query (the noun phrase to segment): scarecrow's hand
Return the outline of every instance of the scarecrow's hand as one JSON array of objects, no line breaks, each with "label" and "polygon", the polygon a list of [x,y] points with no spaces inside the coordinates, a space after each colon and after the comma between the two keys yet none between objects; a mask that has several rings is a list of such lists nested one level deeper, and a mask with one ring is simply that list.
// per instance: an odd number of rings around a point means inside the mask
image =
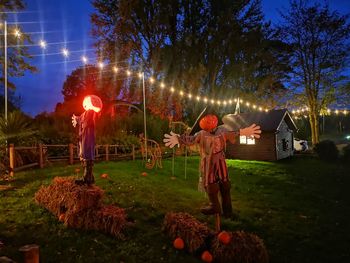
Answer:
[{"label": "scarecrow's hand", "polygon": [[73,127],[76,127],[77,123],[77,115],[76,117],[73,113],[72,118],[72,123]]},{"label": "scarecrow's hand", "polygon": [[241,129],[240,130],[240,135],[243,136],[251,137],[256,138],[260,138],[261,131],[260,126],[255,125],[257,124],[252,124],[251,126]]},{"label": "scarecrow's hand", "polygon": [[180,146],[179,145],[179,138],[178,140],[179,135],[174,133],[171,130],[170,135],[168,134],[164,134],[165,139],[164,137],[163,141],[167,147],[173,148],[176,145]]}]

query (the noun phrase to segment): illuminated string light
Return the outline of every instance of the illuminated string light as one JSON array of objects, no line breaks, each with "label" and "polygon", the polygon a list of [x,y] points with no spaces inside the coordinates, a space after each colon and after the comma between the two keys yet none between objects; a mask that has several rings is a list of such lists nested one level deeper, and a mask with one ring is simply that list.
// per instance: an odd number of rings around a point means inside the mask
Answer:
[{"label": "illuminated string light", "polygon": [[131,71],[127,70],[126,73],[129,77],[131,75]]},{"label": "illuminated string light", "polygon": [[15,37],[20,38],[22,34],[21,33],[19,29],[15,29],[14,32]]},{"label": "illuminated string light", "polygon": [[42,49],[46,49],[47,45],[46,41],[42,40],[39,41],[39,45]]},{"label": "illuminated string light", "polygon": [[138,75],[139,78],[142,78],[143,75],[142,72],[139,72]]},{"label": "illuminated string light", "polygon": [[149,80],[152,85],[155,81],[153,77],[150,77]]},{"label": "illuminated string light", "polygon": [[161,89],[164,89],[165,87],[165,85],[162,81],[160,84]]},{"label": "illuminated string light", "polygon": [[170,90],[172,93],[176,90],[172,87],[171,86]]},{"label": "illuminated string light", "polygon": [[98,65],[99,68],[102,69],[103,69],[105,65],[104,64],[103,62],[99,62]]},{"label": "illuminated string light", "polygon": [[200,97],[198,95],[196,98],[197,101],[200,101]]},{"label": "illuminated string light", "polygon": [[190,99],[192,98],[192,94],[190,92],[188,95],[189,100]]},{"label": "illuminated string light", "polygon": [[88,62],[88,58],[86,56],[82,56],[81,59],[84,64],[87,64]]},{"label": "illuminated string light", "polygon": [[118,72],[118,68],[116,66],[112,66],[114,67],[112,68],[114,73],[117,73]]},{"label": "illuminated string light", "polygon": [[64,48],[62,49],[62,53],[64,57],[68,57],[69,56],[69,52],[68,49]]},{"label": "illuminated string light", "polygon": [[185,92],[181,91],[179,92],[180,96],[183,96],[185,94],[183,93]]},{"label": "illuminated string light", "polygon": [[206,103],[208,102],[208,99],[206,97],[202,100]]}]

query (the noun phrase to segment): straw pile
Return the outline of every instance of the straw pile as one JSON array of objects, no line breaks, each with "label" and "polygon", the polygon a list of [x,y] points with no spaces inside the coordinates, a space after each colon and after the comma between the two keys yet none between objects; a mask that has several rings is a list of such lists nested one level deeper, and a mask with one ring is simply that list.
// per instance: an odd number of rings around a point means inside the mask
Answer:
[{"label": "straw pile", "polygon": [[183,240],[185,244],[185,248],[191,253],[195,253],[204,248],[207,240],[213,233],[207,226],[206,224],[200,222],[188,213],[176,213],[170,212],[166,214],[163,225],[163,229],[173,240],[179,237]]},{"label": "straw pile", "polygon": [[65,178],[55,177],[52,184],[46,187],[42,186],[35,195],[36,202],[47,209],[61,220],[69,227],[103,231],[119,238],[123,237],[122,233],[121,233],[128,223],[124,209],[113,206],[105,206],[102,204],[103,190],[96,186],[81,186],[74,183],[75,178],[69,177]]},{"label": "straw pile", "polygon": [[248,263],[265,263],[269,262],[268,254],[263,242],[259,237],[253,234],[240,231],[235,231],[237,232],[230,233],[231,239],[230,243],[226,245],[222,244],[219,240],[217,236],[212,240],[211,252],[216,262],[225,262]]}]

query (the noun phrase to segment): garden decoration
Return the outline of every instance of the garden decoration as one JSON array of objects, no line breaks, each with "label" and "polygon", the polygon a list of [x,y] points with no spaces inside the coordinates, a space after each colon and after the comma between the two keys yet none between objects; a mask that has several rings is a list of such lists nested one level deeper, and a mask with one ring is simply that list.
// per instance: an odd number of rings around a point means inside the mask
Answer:
[{"label": "garden decoration", "polygon": [[[151,169],[155,166],[158,168],[163,168],[162,165],[162,153],[159,145],[156,141],[149,139],[146,140],[146,144],[145,143],[145,138],[142,133],[139,136],[140,140],[141,150],[142,157],[146,164],[147,165],[145,165],[147,169]],[[146,155],[146,151],[145,146],[147,144],[147,157]]]},{"label": "garden decoration", "polygon": [[83,180],[76,180],[76,183],[81,185],[84,184],[90,185],[94,183],[94,178],[92,170],[95,156],[95,122],[98,114],[101,110],[103,106],[101,99],[95,95],[87,95],[83,101],[83,105],[85,112],[79,116],[72,115],[72,123],[75,128],[77,124],[79,128],[79,156],[84,168]]},{"label": "garden decoration", "polygon": [[165,134],[164,144],[171,148],[179,144],[189,145],[198,144],[200,149],[200,154],[201,158],[200,169],[201,174],[200,181],[200,185],[204,188],[208,195],[209,201],[209,206],[201,208],[201,212],[206,215],[217,215],[217,231],[220,231],[220,218],[221,210],[218,195],[220,191],[222,202],[222,208],[224,217],[229,218],[233,215],[230,192],[230,188],[231,186],[228,175],[224,152],[227,140],[234,143],[237,136],[242,135],[250,137],[260,138],[260,126],[253,124],[251,126],[235,131],[231,130],[229,125],[222,125],[218,126],[218,119],[216,115],[212,114],[207,114],[199,119],[199,126],[201,130],[194,134],[197,123],[194,125],[190,134],[185,134],[181,135],[176,134],[171,131],[170,134]]}]

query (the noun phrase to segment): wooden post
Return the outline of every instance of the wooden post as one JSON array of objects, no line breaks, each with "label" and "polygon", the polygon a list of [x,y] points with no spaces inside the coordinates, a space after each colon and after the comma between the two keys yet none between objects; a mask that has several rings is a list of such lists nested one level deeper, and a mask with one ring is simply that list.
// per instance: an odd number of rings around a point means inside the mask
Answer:
[{"label": "wooden post", "polygon": [[221,221],[220,214],[218,213],[216,214],[215,215],[215,221],[216,231],[218,234],[221,230]]},{"label": "wooden post", "polygon": [[74,164],[74,147],[72,143],[70,143],[69,146],[69,164],[72,165]]},{"label": "wooden post", "polygon": [[132,144],[132,156],[133,162],[135,159],[135,146],[136,145]]},{"label": "wooden post", "polygon": [[9,147],[9,161],[10,169],[9,173],[12,178],[14,175],[15,161],[15,157],[14,144],[10,144]]},{"label": "wooden post", "polygon": [[43,145],[41,144],[39,144],[39,168],[43,168],[44,167],[43,152]]},{"label": "wooden post", "polygon": [[30,245],[26,245],[20,248],[19,251],[21,251],[23,253],[24,263],[39,263],[39,246],[34,244]]},{"label": "wooden post", "polygon": [[105,145],[105,149],[106,157],[105,155],[106,161],[109,161],[109,145]]}]

